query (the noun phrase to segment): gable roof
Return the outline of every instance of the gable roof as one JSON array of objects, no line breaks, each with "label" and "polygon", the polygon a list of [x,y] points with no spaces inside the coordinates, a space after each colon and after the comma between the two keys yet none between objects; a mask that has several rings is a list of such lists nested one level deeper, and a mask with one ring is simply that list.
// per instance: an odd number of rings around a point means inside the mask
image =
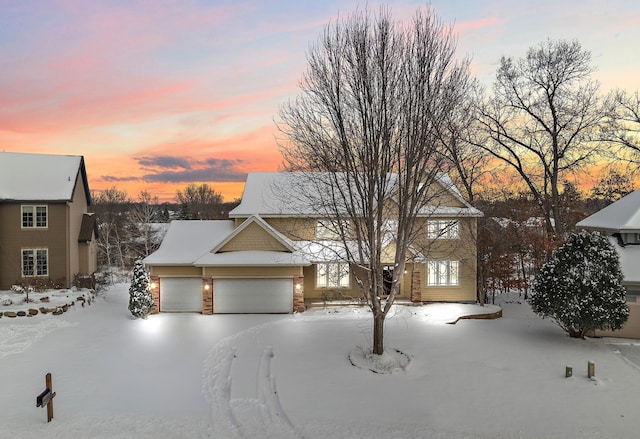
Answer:
[{"label": "gable roof", "polygon": [[90,205],[90,194],[83,156],[20,153],[6,152],[0,152],[0,200],[5,201],[72,201],[77,179],[80,173],[84,187],[87,204]]},{"label": "gable roof", "polygon": [[[264,172],[248,173],[244,190],[240,204],[228,214],[230,218],[246,217],[256,214],[263,217],[284,216],[318,216],[319,212],[317,207],[311,206],[308,199],[300,194],[314,194],[321,198],[321,194],[318,194],[318,187],[314,186],[312,176],[316,175],[320,182],[327,173]],[[449,177],[444,173],[437,177],[438,181],[454,198],[462,203],[463,207],[453,206],[434,206],[424,208],[421,214],[428,215],[455,216],[482,216],[481,212],[469,204],[462,196]]]},{"label": "gable roof", "polygon": [[[256,217],[246,221],[235,229],[233,220],[175,220],[171,222],[166,234],[158,250],[145,258],[143,262],[147,265],[162,266],[174,265],[193,266],[199,267],[204,266],[297,266],[310,264],[302,253],[297,251],[289,241],[260,218]],[[271,235],[291,251],[286,252],[280,251],[248,250],[223,252],[216,252],[249,226],[249,224],[259,224]]]},{"label": "gable roof", "polygon": [[291,241],[278,232],[265,221],[257,215],[252,215],[238,227],[229,235],[214,247],[211,251],[211,253],[216,253],[248,227],[252,224],[258,224],[265,232],[271,236],[285,248],[290,252],[295,251]]},{"label": "gable roof", "polygon": [[624,231],[631,232],[640,232],[640,190],[636,190],[617,201],[581,221],[577,223],[578,227],[614,232],[620,232]]},{"label": "gable roof", "polygon": [[174,220],[170,224],[166,234],[158,250],[145,258],[143,262],[148,265],[192,265],[198,258],[207,253],[230,234],[234,229],[234,222],[230,220],[205,220],[201,221],[191,220]]}]

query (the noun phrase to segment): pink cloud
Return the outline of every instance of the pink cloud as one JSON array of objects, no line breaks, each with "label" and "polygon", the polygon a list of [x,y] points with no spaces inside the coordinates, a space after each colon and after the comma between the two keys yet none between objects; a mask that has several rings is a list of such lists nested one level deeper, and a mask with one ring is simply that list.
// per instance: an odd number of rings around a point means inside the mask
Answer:
[{"label": "pink cloud", "polygon": [[456,31],[462,34],[475,30],[479,29],[488,28],[495,26],[501,23],[501,20],[496,17],[489,17],[471,21],[465,21],[456,23],[454,27]]}]

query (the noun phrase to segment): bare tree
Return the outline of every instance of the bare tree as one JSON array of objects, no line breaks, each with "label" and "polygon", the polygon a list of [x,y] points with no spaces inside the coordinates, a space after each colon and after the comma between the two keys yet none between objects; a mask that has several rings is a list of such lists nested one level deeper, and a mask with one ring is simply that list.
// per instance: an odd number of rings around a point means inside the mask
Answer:
[{"label": "bare tree", "polygon": [[[455,57],[456,41],[451,28],[442,24],[431,8],[418,10],[410,23],[394,22],[388,9],[382,7],[378,13],[359,12],[327,26],[319,41],[311,47],[307,56],[309,65],[301,81],[301,96],[281,108],[279,128],[286,138],[280,145],[287,170],[306,171],[310,177],[306,189],[301,188],[301,196],[316,209],[317,216],[330,218],[332,227],[342,243],[342,258],[358,268],[353,274],[373,313],[373,354],[380,355],[384,352],[384,322],[398,292],[410,246],[425,232],[424,217],[437,199],[438,172],[442,165],[441,134],[439,128],[464,98],[469,81],[468,59],[458,63]],[[393,242],[393,278],[385,282],[383,256]]]},{"label": "bare tree", "polygon": [[132,204],[129,212],[132,240],[131,247],[137,258],[143,258],[149,255],[159,247],[160,241],[158,234],[158,230],[154,225],[158,220],[160,209],[157,196],[152,196],[148,191],[141,191],[137,202]]},{"label": "bare tree", "polygon": [[127,213],[129,206],[130,200],[126,191],[120,190],[114,186],[92,195],[93,205],[93,210],[97,215],[99,223],[98,244],[99,254],[98,260],[101,266],[125,268],[127,250],[126,245],[126,231]]},{"label": "bare tree", "polygon": [[505,57],[501,59],[492,95],[478,107],[478,120],[486,135],[487,140],[476,144],[514,169],[526,184],[538,205],[546,223],[547,232],[562,237],[565,232],[563,227],[561,199],[562,182],[567,173],[574,172],[591,159],[595,159],[607,146],[601,135],[607,124],[607,116],[610,111],[610,98],[599,96],[599,84],[589,78],[594,69],[591,63],[591,55],[581,47],[578,41],[548,40],[528,50],[525,57],[517,60]]},{"label": "bare tree", "polygon": [[632,94],[622,91],[615,92],[615,106],[611,114],[611,127],[608,139],[618,146],[615,151],[615,158],[627,161],[637,168],[640,167],[640,92],[638,91]]},{"label": "bare tree", "polygon": [[177,201],[181,206],[182,211],[181,216],[185,219],[202,219],[200,220],[216,219],[221,217],[222,195],[216,191],[206,183],[197,185],[192,183],[186,186],[183,191],[178,190],[176,195]]},{"label": "bare tree", "polygon": [[473,146],[486,144],[486,138],[484,132],[479,128],[474,113],[474,99],[478,99],[478,82],[473,80],[470,88],[476,92],[465,97],[447,116],[445,120],[439,127],[445,161],[448,170],[457,186],[463,189],[467,200],[473,204],[476,197],[476,186],[480,179],[488,172],[490,155],[485,149]]}]

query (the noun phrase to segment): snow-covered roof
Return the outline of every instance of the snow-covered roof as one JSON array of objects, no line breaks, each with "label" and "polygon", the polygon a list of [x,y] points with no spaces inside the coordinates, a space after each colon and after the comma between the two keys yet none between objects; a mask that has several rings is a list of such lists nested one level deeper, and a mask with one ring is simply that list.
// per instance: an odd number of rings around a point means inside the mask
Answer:
[{"label": "snow-covered roof", "polygon": [[166,234],[158,250],[145,258],[143,262],[148,265],[192,265],[199,258],[210,251],[230,234],[235,229],[233,220],[208,220],[204,221],[190,220],[174,220],[170,224]]},{"label": "snow-covered roof", "polygon": [[0,152],[0,200],[33,201],[69,201],[73,199],[73,194],[78,174],[81,173],[88,204],[91,202],[83,156]]},{"label": "snow-covered roof", "polygon": [[[319,181],[332,181],[327,178],[328,173],[312,173],[266,172],[262,173],[248,173],[241,203],[229,213],[230,218],[244,217],[256,214],[264,217],[275,216],[318,216],[322,214],[320,207],[322,196],[320,190],[325,184],[314,184],[314,180]],[[479,217],[483,214],[466,202],[459,191],[447,175],[442,174],[437,177],[439,183],[457,199],[462,203],[464,207],[444,206],[433,206],[425,208],[421,214],[425,215],[446,216],[468,216]],[[310,197],[317,196],[319,203],[310,203]]]},{"label": "snow-covered roof", "polygon": [[602,230],[614,232],[640,232],[640,190],[636,190],[617,201],[581,221],[577,223],[577,227]]},{"label": "snow-covered roof", "polygon": [[[147,257],[143,261],[146,265],[165,266],[171,265],[198,266],[297,266],[310,264],[303,254],[295,249],[290,241],[272,228],[259,217],[253,217],[236,228],[233,220],[175,220],[171,222],[164,238],[158,250]],[[262,226],[277,239],[290,251],[264,251],[252,250],[221,252],[217,251],[250,224],[255,222]]]}]

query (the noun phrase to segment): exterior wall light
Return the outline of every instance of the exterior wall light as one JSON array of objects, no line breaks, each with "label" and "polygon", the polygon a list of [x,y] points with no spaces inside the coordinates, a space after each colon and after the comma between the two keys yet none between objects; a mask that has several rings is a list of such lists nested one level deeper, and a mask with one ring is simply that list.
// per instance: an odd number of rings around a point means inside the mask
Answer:
[{"label": "exterior wall light", "polygon": [[208,284],[207,282],[204,286],[204,289],[208,291],[210,288],[209,282]]}]

